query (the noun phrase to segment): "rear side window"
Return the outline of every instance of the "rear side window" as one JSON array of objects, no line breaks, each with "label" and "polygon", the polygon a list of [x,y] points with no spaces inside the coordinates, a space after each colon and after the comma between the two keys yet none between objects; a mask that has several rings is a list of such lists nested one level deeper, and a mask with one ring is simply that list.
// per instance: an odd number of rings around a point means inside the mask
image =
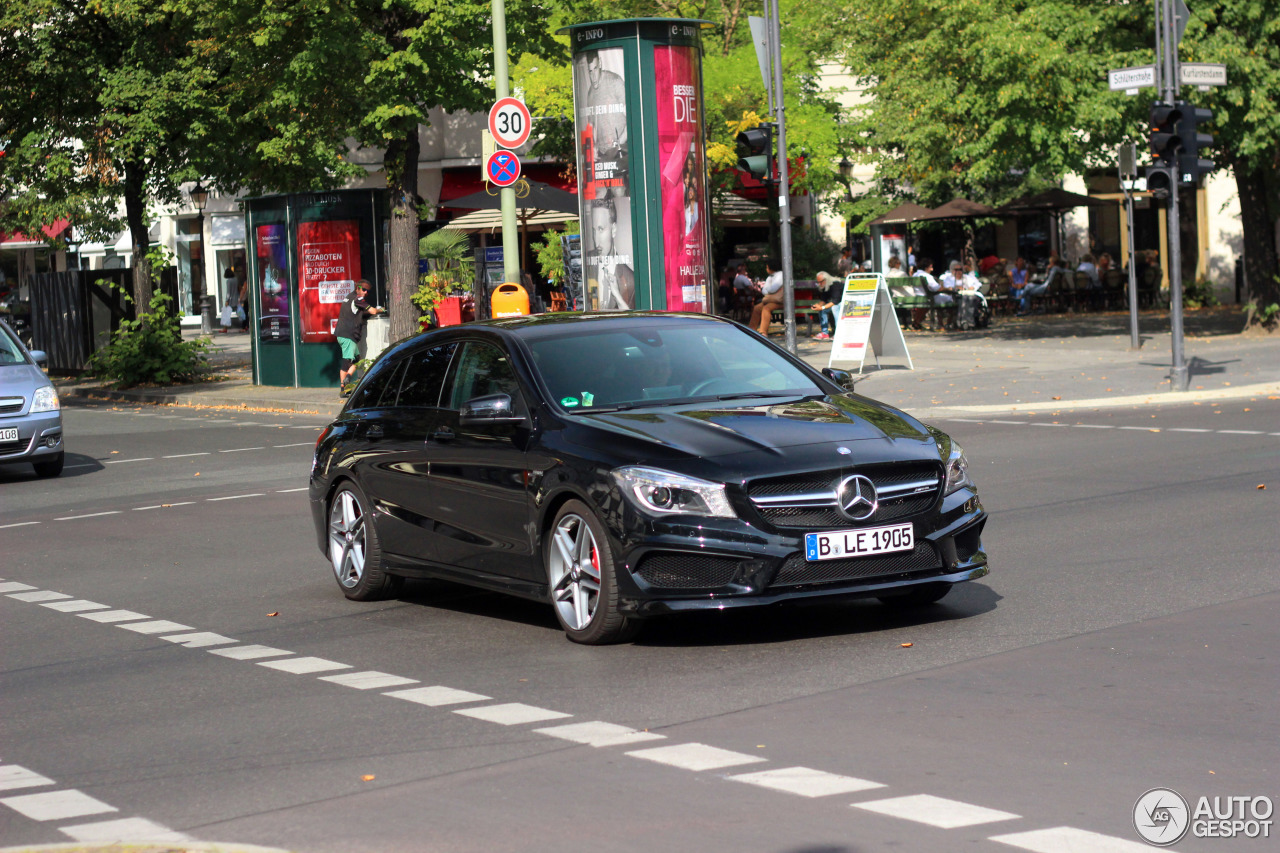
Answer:
[{"label": "rear side window", "polygon": [[353,394],[348,409],[374,408],[394,404],[404,360],[389,362],[378,365],[370,375]]},{"label": "rear side window", "polygon": [[423,350],[408,357],[397,404],[402,407],[424,407],[433,408],[439,405],[441,391],[451,358],[457,345],[450,343]]}]

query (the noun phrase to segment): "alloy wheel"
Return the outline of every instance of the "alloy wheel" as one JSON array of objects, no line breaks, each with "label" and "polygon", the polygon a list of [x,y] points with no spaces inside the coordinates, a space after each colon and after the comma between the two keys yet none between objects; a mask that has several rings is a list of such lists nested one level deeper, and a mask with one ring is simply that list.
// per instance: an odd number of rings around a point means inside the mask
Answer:
[{"label": "alloy wheel", "polygon": [[360,581],[364,573],[366,554],[366,538],[365,519],[363,509],[356,495],[348,489],[342,489],[331,506],[329,517],[329,556],[337,579],[341,586],[347,589],[354,588]]},{"label": "alloy wheel", "polygon": [[580,515],[568,514],[561,519],[554,532],[549,564],[553,600],[562,622],[572,630],[582,630],[589,625],[596,612],[600,598],[601,580],[599,547],[586,521]]}]

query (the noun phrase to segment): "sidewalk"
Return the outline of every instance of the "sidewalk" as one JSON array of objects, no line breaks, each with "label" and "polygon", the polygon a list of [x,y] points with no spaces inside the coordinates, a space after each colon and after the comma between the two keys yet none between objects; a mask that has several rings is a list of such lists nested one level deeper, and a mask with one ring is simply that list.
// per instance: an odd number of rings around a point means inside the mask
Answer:
[{"label": "sidewalk", "polygon": [[[1247,399],[1280,395],[1280,336],[1242,335],[1242,317],[1233,307],[1186,312],[1184,320],[1184,357],[1189,367],[1189,390],[1178,394],[1170,390],[1171,339],[1167,314],[1145,313],[1139,317],[1142,347],[1131,351],[1128,315],[1123,312],[1001,317],[989,329],[959,333],[905,332],[914,370],[908,370],[904,361],[886,359],[878,369],[871,354],[860,376],[856,365],[836,364],[855,373],[857,391],[926,419],[935,416],[1005,413],[1046,414],[1084,410],[1212,400]],[[305,413],[336,417],[343,404],[335,388],[286,388],[250,384],[250,343],[247,334],[213,334],[212,368],[224,380],[158,389],[107,390],[99,383],[60,379],[59,390],[65,397]],[[816,367],[826,367],[832,345],[799,335],[799,356]]]}]

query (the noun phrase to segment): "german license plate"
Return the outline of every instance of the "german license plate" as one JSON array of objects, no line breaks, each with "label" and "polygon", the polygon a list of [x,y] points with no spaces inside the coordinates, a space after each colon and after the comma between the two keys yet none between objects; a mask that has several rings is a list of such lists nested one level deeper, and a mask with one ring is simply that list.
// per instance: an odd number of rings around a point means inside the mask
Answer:
[{"label": "german license plate", "polygon": [[19,439],[18,428],[0,428],[0,442],[17,442]]},{"label": "german license plate", "polygon": [[909,522],[895,525],[821,533],[810,533],[805,535],[806,561],[817,561],[874,555],[914,550],[913,524]]}]

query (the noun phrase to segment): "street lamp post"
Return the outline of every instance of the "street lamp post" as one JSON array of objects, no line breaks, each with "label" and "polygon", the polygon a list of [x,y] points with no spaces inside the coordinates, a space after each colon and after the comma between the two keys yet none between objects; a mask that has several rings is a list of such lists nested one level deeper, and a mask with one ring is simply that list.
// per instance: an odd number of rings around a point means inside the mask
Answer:
[{"label": "street lamp post", "polygon": [[189,199],[198,212],[198,222],[200,253],[200,268],[192,263],[192,292],[193,302],[200,313],[202,334],[211,334],[213,322],[213,305],[206,305],[204,266],[206,262],[204,255],[204,211],[208,201],[209,192],[199,180],[189,192]]}]

